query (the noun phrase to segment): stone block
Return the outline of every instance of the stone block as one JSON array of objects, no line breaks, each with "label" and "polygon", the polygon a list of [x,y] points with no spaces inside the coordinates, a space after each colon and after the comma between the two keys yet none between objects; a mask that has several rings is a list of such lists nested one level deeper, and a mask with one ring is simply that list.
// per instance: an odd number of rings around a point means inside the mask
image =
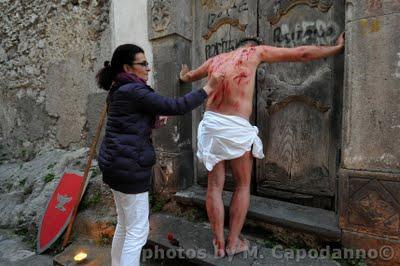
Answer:
[{"label": "stone block", "polygon": [[389,237],[400,241],[400,175],[371,172],[342,170],[340,172],[339,204],[340,226],[342,229],[384,237]]},{"label": "stone block", "polygon": [[343,167],[347,169],[360,169],[391,172],[396,171],[400,168],[400,109],[398,102],[400,98],[400,33],[397,29],[400,21],[400,13],[393,14],[372,18],[358,20],[347,24],[346,46],[345,51],[346,60],[343,119]]},{"label": "stone block", "polygon": [[[86,112],[87,122],[86,126],[88,131],[87,136],[87,146],[90,146],[96,133],[96,131],[100,118],[101,113],[106,104],[106,100],[108,93],[109,92],[102,92],[98,93],[95,93],[89,94],[88,99],[88,103]],[[105,121],[100,135],[98,144],[97,146],[97,150],[99,149],[101,141],[104,135],[106,123],[106,121]]]},{"label": "stone block", "polygon": [[68,61],[64,61],[51,65],[47,73],[46,100],[46,109],[51,115],[59,118],[57,122],[57,130],[56,136],[59,143],[62,147],[66,147],[81,140],[81,136],[86,120],[84,115],[86,110],[89,79],[93,77],[88,69],[84,68],[81,63],[84,54],[78,53],[72,53]]},{"label": "stone block", "polygon": [[378,266],[391,266],[400,265],[400,241],[382,237],[374,236],[343,230],[342,237],[342,245],[347,248],[358,249],[366,252],[366,257],[370,257],[365,260],[365,265]]},{"label": "stone block", "polygon": [[348,22],[365,18],[380,16],[398,12],[400,12],[400,1],[396,0],[367,0],[363,1],[357,0],[346,0],[346,21]]},{"label": "stone block", "polygon": [[149,39],[152,40],[165,37],[169,35],[176,34],[188,40],[192,40],[192,26],[191,5],[192,1],[182,0],[152,0],[148,2],[148,25]]},{"label": "stone block", "polygon": [[[190,84],[179,84],[179,73],[182,64],[190,62],[190,43],[179,37],[175,38],[169,37],[153,42],[154,65],[156,66],[156,72],[154,76],[155,85],[154,88],[160,95],[176,98],[184,95],[190,91]],[[182,116],[171,117],[165,127],[153,131],[154,141],[156,147],[163,151],[176,152],[183,150],[191,150],[191,144],[192,133],[191,124],[191,114],[190,112]]]}]

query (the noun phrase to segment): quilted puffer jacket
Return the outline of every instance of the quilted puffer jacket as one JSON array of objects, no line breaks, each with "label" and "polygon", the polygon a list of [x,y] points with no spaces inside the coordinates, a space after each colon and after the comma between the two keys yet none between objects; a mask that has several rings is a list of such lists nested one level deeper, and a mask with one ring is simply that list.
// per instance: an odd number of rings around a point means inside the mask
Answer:
[{"label": "quilted puffer jacket", "polygon": [[103,175],[103,181],[113,189],[128,194],[135,194],[144,192],[149,190],[151,171],[152,166],[155,164],[156,158],[154,149],[151,138],[151,132],[155,122],[156,115],[181,115],[192,110],[203,103],[207,96],[206,92],[202,89],[191,92],[177,99],[162,96],[158,94],[150,87],[140,82],[131,82],[129,83],[118,83],[110,90],[106,129],[104,138],[102,142],[98,156],[99,166]]}]

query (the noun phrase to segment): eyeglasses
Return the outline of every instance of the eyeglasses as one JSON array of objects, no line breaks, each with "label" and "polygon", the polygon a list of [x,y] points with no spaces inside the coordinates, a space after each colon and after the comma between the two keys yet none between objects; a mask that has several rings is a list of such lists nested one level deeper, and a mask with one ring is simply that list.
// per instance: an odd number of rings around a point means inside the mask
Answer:
[{"label": "eyeglasses", "polygon": [[144,62],[133,62],[133,65],[137,64],[135,65],[140,65],[144,67],[148,67],[149,65],[150,64],[146,61],[142,61]]}]

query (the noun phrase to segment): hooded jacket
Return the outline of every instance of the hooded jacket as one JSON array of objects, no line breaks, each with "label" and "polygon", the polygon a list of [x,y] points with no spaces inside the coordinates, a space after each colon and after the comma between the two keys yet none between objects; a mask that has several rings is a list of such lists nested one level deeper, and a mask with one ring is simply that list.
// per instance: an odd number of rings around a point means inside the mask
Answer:
[{"label": "hooded jacket", "polygon": [[107,122],[104,136],[98,156],[99,167],[103,175],[103,181],[113,189],[128,194],[135,194],[145,192],[149,190],[151,174],[151,170],[156,161],[155,151],[151,139],[151,134],[157,115],[182,115],[192,110],[203,103],[207,96],[206,92],[202,89],[190,92],[182,97],[174,99],[157,94],[153,89],[137,78],[120,79],[110,90],[108,101],[108,105]]}]

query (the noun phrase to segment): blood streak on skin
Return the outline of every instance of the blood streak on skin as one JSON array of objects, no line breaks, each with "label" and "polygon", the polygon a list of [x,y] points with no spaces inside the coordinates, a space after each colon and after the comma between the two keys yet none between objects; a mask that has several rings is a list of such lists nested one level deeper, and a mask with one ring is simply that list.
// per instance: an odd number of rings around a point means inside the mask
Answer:
[{"label": "blood streak on skin", "polygon": [[248,76],[246,72],[241,72],[241,73],[233,78],[237,83],[238,87],[244,78],[245,80]]},{"label": "blood streak on skin", "polygon": [[223,99],[226,98],[228,98],[231,93],[231,91],[228,85],[228,82],[224,81],[222,85],[222,93],[220,101],[217,107],[217,109],[220,109],[223,103]]},{"label": "blood streak on skin", "polygon": [[238,59],[235,64],[236,69],[237,68],[241,68],[240,67],[243,63],[244,62],[240,59]]},{"label": "blood streak on skin", "polygon": [[239,109],[239,107],[240,105],[238,101],[234,103],[236,104],[233,105],[234,110],[238,111]]},{"label": "blood streak on skin", "polygon": [[223,64],[224,62],[222,56],[219,56],[215,58],[212,63],[211,67],[211,71],[214,72],[219,70]]},{"label": "blood streak on skin", "polygon": [[223,91],[219,90],[215,92],[212,98],[211,97],[212,102],[221,101],[222,99],[222,92]]}]

